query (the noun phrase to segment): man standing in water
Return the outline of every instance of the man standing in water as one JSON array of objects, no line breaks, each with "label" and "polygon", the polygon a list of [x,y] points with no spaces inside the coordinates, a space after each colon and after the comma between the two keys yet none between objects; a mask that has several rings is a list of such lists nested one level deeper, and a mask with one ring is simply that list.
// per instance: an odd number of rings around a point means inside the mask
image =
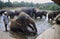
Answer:
[{"label": "man standing in water", "polygon": [[7,12],[4,12],[3,20],[4,22],[6,32],[7,30],[8,32],[7,27],[7,26],[9,22],[9,20]]},{"label": "man standing in water", "polygon": [[[9,22],[8,15],[7,15],[7,12],[3,12],[3,13],[2,12],[0,12],[0,30],[6,30],[7,31],[7,26]],[[4,29],[4,25],[5,25],[5,29]],[[3,14],[4,13],[4,14]]]}]

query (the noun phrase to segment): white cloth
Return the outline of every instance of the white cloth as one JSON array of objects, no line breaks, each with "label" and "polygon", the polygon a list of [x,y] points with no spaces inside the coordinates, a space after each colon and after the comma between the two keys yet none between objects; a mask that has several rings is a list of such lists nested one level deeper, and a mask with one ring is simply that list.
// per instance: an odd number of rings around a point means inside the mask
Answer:
[{"label": "white cloth", "polygon": [[9,22],[9,18],[5,15],[3,15],[3,19],[7,25]]}]

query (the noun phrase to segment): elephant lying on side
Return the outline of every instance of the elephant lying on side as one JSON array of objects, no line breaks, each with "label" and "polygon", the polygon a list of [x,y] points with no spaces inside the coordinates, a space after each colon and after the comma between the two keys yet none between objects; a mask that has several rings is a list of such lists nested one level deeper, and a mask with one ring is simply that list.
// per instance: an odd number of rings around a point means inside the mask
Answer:
[{"label": "elephant lying on side", "polygon": [[[28,35],[33,34],[35,35],[37,33],[37,29],[35,23],[31,17],[27,14],[23,12],[21,12],[17,19],[16,19],[12,21],[10,26],[10,30],[14,32],[21,32]],[[28,30],[28,27],[30,27],[32,31]]]}]

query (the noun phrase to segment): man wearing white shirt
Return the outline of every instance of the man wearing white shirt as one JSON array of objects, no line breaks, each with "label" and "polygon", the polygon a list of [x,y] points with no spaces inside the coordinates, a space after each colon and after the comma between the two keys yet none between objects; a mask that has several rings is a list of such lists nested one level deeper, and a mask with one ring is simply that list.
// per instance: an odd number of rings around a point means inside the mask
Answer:
[{"label": "man wearing white shirt", "polygon": [[5,30],[8,31],[7,28],[7,26],[9,22],[9,20],[7,12],[4,12],[3,20],[5,25]]}]

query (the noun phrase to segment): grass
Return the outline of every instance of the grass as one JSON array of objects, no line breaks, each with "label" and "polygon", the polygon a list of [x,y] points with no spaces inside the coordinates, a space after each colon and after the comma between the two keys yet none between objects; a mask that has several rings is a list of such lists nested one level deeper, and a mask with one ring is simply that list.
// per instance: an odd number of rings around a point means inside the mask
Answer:
[{"label": "grass", "polygon": [[18,8],[21,8],[19,7],[5,7],[1,9],[4,10],[14,10]]}]

